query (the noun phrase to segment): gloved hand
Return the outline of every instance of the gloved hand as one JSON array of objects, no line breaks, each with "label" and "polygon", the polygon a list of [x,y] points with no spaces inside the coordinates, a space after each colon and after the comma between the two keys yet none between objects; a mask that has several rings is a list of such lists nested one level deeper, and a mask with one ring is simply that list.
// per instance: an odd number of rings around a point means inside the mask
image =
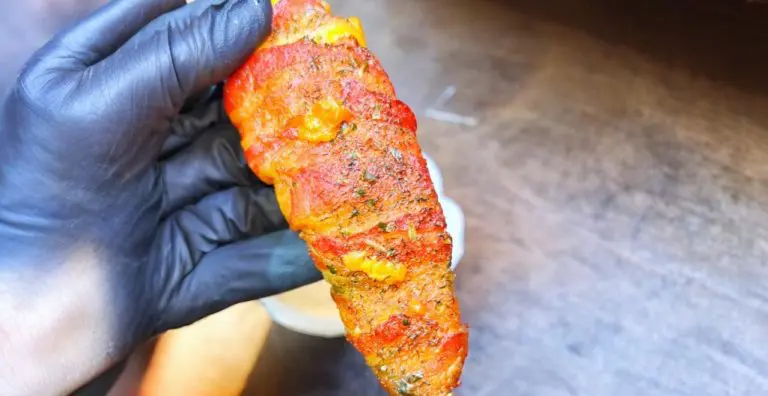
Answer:
[{"label": "gloved hand", "polygon": [[50,394],[70,391],[130,352],[135,345],[163,331],[185,325],[239,302],[264,297],[321,279],[308,257],[306,246],[290,231],[278,208],[273,191],[256,180],[244,162],[237,132],[227,121],[217,96],[179,115],[185,102],[226,78],[268,34],[271,17],[270,0],[200,0],[185,6],[183,0],[114,0],[93,15],[53,39],[32,57],[0,112],[0,339],[0,389],[33,394]]}]

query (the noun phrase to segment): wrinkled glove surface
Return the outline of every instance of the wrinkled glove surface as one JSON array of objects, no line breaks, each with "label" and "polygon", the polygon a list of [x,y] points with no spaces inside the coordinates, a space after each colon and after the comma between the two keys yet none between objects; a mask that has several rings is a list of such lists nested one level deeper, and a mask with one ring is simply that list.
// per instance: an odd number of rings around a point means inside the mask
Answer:
[{"label": "wrinkled glove surface", "polygon": [[0,112],[0,272],[34,280],[3,286],[16,293],[34,293],[38,283],[47,287],[95,288],[84,284],[51,285],[44,279],[57,272],[97,271],[103,292],[92,295],[109,307],[114,354],[128,353],[135,345],[163,331],[186,325],[238,302],[261,298],[320,279],[309,258],[306,246],[288,229],[272,190],[259,182],[246,167],[236,131],[228,122],[222,110],[220,92],[208,92],[239,66],[268,34],[271,17],[270,0],[199,0],[187,6],[183,0],[116,0],[54,38],[29,61]]}]

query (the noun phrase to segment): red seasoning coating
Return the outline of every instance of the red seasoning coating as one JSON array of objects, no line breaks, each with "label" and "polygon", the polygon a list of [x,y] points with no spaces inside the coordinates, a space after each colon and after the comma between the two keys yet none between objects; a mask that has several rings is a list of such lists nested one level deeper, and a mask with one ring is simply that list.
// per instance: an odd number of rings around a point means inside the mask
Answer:
[{"label": "red seasoning coating", "polygon": [[454,275],[450,270],[452,242],[416,136],[417,120],[409,107],[397,99],[392,83],[376,57],[366,48],[363,32],[358,19],[332,17],[329,5],[321,0],[274,0],[273,30],[269,38],[228,81],[225,88],[225,106],[230,118],[240,132],[248,164],[261,179],[275,186],[279,204],[289,223],[308,244],[313,261],[332,287],[332,296],[339,309],[349,340],[363,355],[385,389],[392,395],[448,395],[458,384],[468,350],[468,329],[461,321],[458,302],[454,294]]}]

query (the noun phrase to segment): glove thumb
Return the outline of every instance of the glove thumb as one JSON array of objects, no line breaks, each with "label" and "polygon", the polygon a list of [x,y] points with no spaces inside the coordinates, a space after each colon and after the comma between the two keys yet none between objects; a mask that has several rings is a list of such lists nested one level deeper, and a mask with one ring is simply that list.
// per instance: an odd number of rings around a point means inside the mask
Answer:
[{"label": "glove thumb", "polygon": [[131,109],[134,121],[153,123],[175,117],[187,98],[224,80],[251,55],[259,43],[263,42],[271,28],[272,8],[269,0],[199,0],[160,16],[144,27],[111,55],[86,71],[93,79],[86,79],[90,83],[81,87],[87,92],[92,92],[93,85],[110,88],[104,94],[111,97],[101,99],[116,109]]}]

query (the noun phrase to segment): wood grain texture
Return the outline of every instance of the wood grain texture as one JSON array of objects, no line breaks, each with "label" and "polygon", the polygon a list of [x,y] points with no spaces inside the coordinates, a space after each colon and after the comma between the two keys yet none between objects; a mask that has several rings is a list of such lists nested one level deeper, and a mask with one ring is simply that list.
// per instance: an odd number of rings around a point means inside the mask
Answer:
[{"label": "wood grain texture", "polygon": [[[708,1],[509,0],[487,1],[445,0],[331,0],[339,14],[361,16],[371,47],[381,58],[401,96],[419,115],[421,144],[442,167],[447,194],[461,203],[467,215],[467,252],[458,272],[457,288],[471,332],[469,358],[458,395],[573,396],[759,396],[768,394],[768,101],[768,41],[763,27],[767,14],[755,8]],[[343,340],[323,340],[273,328],[245,393],[249,395],[314,396],[382,394],[358,353]],[[425,112],[448,85],[456,86],[457,95],[441,109],[478,118],[477,127],[448,124],[425,117]],[[33,31],[39,27],[17,21],[12,25]],[[1,34],[3,44],[15,35]]]}]

